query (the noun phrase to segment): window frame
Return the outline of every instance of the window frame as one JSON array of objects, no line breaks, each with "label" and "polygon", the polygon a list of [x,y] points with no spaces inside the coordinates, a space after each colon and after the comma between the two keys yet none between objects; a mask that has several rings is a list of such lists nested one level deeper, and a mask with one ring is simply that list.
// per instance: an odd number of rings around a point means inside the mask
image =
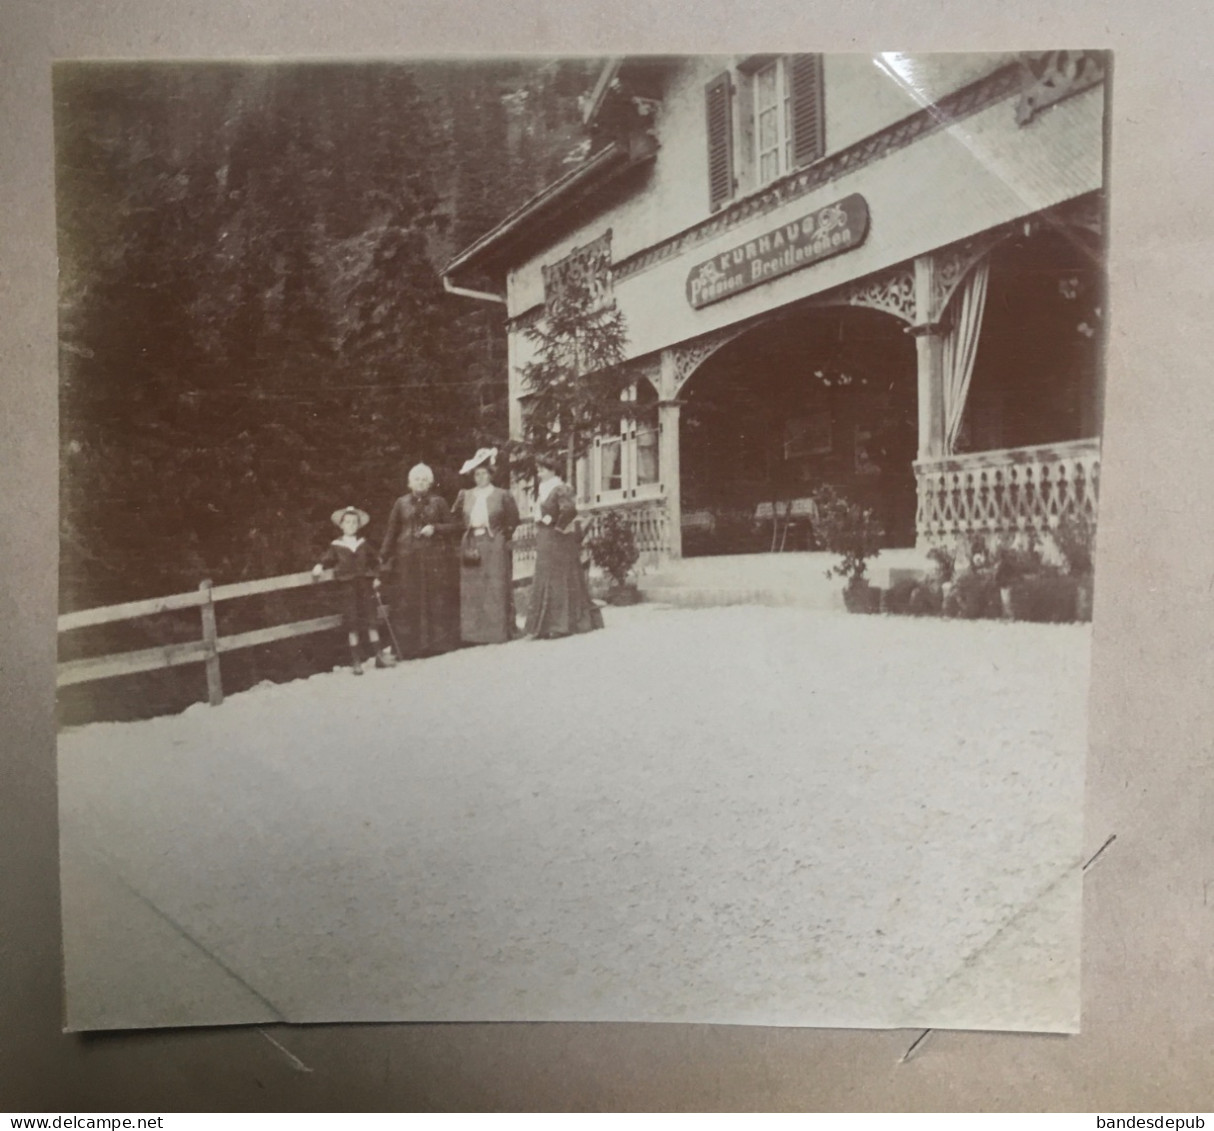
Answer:
[{"label": "window frame", "polygon": [[[762,188],[792,171],[793,150],[792,111],[789,71],[785,56],[777,56],[755,69],[750,77],[752,88],[751,102],[753,150],[749,155],[754,175],[754,188]],[[763,117],[766,112],[774,115],[775,134],[774,143],[766,149],[763,144]],[[763,76],[773,72],[771,91],[772,99],[770,105],[761,102]],[[764,156],[775,155],[775,169],[769,176],[764,173]]]},{"label": "window frame", "polygon": [[[588,477],[591,488],[588,506],[605,506],[638,499],[659,498],[663,492],[661,423],[657,391],[647,379],[642,379],[649,387],[651,395],[646,397],[645,416],[653,415],[651,420],[640,419],[639,415],[621,420],[618,433],[595,437],[588,461]],[[653,434],[656,457],[656,475],[652,482],[640,483],[639,439],[642,434]],[[619,443],[620,461],[619,467],[620,487],[613,489],[604,488],[604,447]],[[634,403],[639,399],[639,381],[621,393],[621,400]]]},{"label": "window frame", "polygon": [[[815,59],[816,89],[812,95],[817,105],[817,144],[811,146],[814,156],[798,161],[795,117],[798,103],[793,76],[800,56],[792,54],[764,54],[742,57],[707,84],[706,91],[728,75],[732,96],[728,105],[732,120],[730,154],[733,192],[725,198],[715,199],[709,186],[709,211],[718,211],[801,169],[809,167],[826,156],[825,87],[824,56],[820,54],[804,57]],[[760,76],[774,67],[776,74],[775,89],[777,116],[777,171],[767,176],[763,176],[758,94]]]}]

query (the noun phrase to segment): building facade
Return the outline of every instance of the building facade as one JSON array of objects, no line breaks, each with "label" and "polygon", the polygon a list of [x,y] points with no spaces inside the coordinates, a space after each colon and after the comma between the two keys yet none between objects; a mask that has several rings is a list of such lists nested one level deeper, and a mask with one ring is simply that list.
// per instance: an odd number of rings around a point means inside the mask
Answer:
[{"label": "building facade", "polygon": [[1103,388],[1105,138],[1108,60],[1102,53],[1061,51],[1020,55],[812,55],[614,59],[607,62],[586,107],[590,152],[573,170],[456,257],[445,270],[448,288],[506,303],[511,430],[521,436],[529,392],[521,375],[533,348],[527,334],[570,273],[589,279],[624,315],[636,411],[616,434],[601,436],[577,470],[579,496],[590,515],[620,507],[629,515],[648,559],[733,550],[765,520],[800,514],[813,488],[826,482],[878,510],[890,546],[928,546],[960,535],[1044,532],[1068,511],[1095,517]]}]

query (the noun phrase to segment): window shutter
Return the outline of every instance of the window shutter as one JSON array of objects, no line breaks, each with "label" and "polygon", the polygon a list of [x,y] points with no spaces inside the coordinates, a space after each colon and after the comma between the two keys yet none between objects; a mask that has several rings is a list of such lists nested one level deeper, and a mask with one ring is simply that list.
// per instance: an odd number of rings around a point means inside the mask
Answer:
[{"label": "window shutter", "polygon": [[732,91],[729,73],[724,72],[706,85],[706,104],[710,209],[716,210],[733,195],[733,158],[731,96]]},{"label": "window shutter", "polygon": [[825,146],[825,129],[823,100],[822,59],[821,55],[795,55],[788,58],[790,90],[791,125],[793,144],[793,162],[796,167],[807,165],[823,157]]}]

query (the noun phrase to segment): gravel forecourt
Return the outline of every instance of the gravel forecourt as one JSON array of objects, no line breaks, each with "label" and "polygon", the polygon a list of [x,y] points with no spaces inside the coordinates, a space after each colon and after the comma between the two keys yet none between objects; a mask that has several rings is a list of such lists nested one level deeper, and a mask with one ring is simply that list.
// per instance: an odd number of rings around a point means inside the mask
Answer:
[{"label": "gravel forecourt", "polygon": [[1073,1031],[1078,1025],[1081,831],[1090,627],[916,619],[759,607],[680,609],[648,604],[606,611],[606,630],[577,638],[469,649],[353,679],[347,670],[253,690],[167,718],[83,726],[60,734],[59,767],[68,1026],[75,1029],[271,1021],[613,1020],[864,1027],[950,1027]]}]

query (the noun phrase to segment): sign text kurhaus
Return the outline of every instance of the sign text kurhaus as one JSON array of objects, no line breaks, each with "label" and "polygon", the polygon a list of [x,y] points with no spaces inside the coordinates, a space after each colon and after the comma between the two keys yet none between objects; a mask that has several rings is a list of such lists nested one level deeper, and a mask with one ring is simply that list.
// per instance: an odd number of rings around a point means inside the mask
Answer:
[{"label": "sign text kurhaus", "polygon": [[869,216],[866,200],[857,193],[838,202],[819,209],[799,220],[787,223],[762,236],[719,254],[692,269],[687,280],[687,297],[692,307],[699,308],[790,272],[859,246],[867,235]]}]

